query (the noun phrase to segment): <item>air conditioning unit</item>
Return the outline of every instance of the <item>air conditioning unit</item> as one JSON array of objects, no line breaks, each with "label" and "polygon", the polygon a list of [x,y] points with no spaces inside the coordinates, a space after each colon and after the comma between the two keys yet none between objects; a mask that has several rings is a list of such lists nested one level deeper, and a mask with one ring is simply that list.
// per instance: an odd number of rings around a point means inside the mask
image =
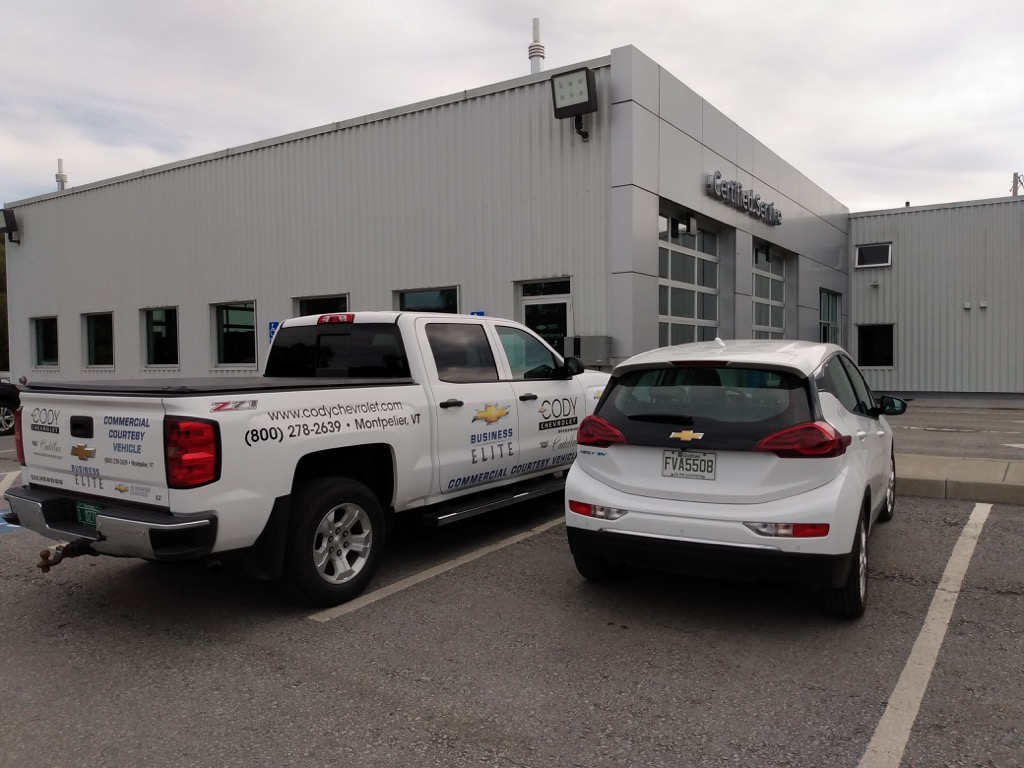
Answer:
[{"label": "air conditioning unit", "polygon": [[564,355],[578,358],[585,366],[611,366],[612,338],[609,336],[575,336],[564,338]]}]

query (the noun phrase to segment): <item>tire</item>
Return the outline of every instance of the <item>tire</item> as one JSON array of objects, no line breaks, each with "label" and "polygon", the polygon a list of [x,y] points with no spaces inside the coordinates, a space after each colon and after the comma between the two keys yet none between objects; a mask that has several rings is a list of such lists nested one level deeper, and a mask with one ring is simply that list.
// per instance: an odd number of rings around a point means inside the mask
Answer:
[{"label": "tire", "polygon": [[626,569],[625,563],[614,561],[610,561],[606,558],[593,556],[573,556],[578,571],[582,576],[591,581],[605,582],[614,580],[622,576]]},{"label": "tire", "polygon": [[881,522],[889,522],[893,517],[896,499],[895,486],[896,477],[895,470],[895,462],[894,455],[891,455],[889,471],[887,481],[885,501],[877,519]]},{"label": "tire", "polygon": [[312,481],[296,495],[286,551],[284,573],[288,588],[303,601],[322,606],[332,606],[348,601],[360,594],[370,581],[379,563],[385,544],[385,518],[379,502],[373,493],[363,484],[353,480],[336,478],[320,478]]},{"label": "tire", "polygon": [[16,408],[6,403],[0,404],[0,435],[6,436],[12,434],[14,430],[16,414]]},{"label": "tire", "polygon": [[867,602],[868,537],[865,519],[863,513],[859,519],[851,553],[851,565],[845,582],[841,587],[826,589],[824,595],[826,611],[834,615],[849,618],[858,618],[864,614]]}]

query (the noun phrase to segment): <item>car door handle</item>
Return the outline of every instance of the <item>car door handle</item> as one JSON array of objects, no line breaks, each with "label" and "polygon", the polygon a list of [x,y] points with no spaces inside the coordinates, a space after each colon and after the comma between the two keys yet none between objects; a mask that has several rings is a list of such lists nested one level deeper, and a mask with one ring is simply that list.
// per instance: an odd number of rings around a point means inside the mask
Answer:
[{"label": "car door handle", "polygon": [[527,393],[519,396],[519,401],[529,401],[538,399],[538,395],[531,393]]},{"label": "car door handle", "polygon": [[460,407],[464,405],[463,401],[457,399],[451,398],[439,404],[441,408],[445,408]]},{"label": "car door handle", "polygon": [[856,432],[856,435],[859,440],[864,440],[867,436],[868,432],[860,430]]}]

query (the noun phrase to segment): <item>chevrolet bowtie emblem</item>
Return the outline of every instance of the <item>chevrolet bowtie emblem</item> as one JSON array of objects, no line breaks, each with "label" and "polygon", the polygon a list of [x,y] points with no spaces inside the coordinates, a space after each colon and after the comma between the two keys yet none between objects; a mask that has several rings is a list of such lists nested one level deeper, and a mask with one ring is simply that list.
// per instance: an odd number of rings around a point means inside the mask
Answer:
[{"label": "chevrolet bowtie emblem", "polygon": [[510,407],[499,407],[495,404],[488,404],[483,410],[477,411],[472,421],[484,421],[489,424],[493,424],[505,417],[509,415]]},{"label": "chevrolet bowtie emblem", "polygon": [[670,434],[670,438],[674,438],[686,441],[698,440],[703,439],[704,433],[700,433],[689,430],[684,431],[674,432]]},{"label": "chevrolet bowtie emblem", "polygon": [[120,493],[126,493],[129,489],[128,487],[122,484],[118,485],[113,489]]},{"label": "chevrolet bowtie emblem", "polygon": [[70,451],[71,455],[76,457],[83,461],[94,458],[97,450],[89,448],[84,444],[79,444],[74,446]]}]

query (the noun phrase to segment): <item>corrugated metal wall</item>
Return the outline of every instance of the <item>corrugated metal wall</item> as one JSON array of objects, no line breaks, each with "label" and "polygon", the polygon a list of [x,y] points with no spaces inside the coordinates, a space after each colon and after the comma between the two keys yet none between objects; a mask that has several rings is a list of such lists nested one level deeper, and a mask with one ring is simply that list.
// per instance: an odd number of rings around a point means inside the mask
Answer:
[{"label": "corrugated metal wall", "polygon": [[[179,306],[180,374],[234,373],[214,366],[211,304],[255,299],[260,365],[267,347],[267,323],[293,315],[293,297],[350,293],[352,310],[393,308],[392,290],[459,286],[461,310],[513,317],[516,309],[513,281],[572,275],[576,333],[598,333],[606,326],[609,109],[590,116],[590,140],[585,143],[572,131],[571,120],[559,121],[552,116],[549,73],[492,88],[272,141],[20,205],[24,244],[8,249],[11,301],[12,371],[35,378],[130,377],[161,374],[143,367],[142,307]],[[115,371],[85,369],[81,312],[114,312]],[[60,370],[32,369],[27,318],[57,315],[59,319]],[[607,59],[596,72],[601,104],[608,105]]]},{"label": "corrugated metal wall", "polygon": [[851,253],[855,258],[857,245],[891,242],[892,267],[852,269],[852,345],[857,355],[857,325],[894,323],[895,363],[891,368],[868,368],[865,372],[872,386],[883,391],[1024,393],[1024,199],[1004,199],[856,214],[851,219]]}]

